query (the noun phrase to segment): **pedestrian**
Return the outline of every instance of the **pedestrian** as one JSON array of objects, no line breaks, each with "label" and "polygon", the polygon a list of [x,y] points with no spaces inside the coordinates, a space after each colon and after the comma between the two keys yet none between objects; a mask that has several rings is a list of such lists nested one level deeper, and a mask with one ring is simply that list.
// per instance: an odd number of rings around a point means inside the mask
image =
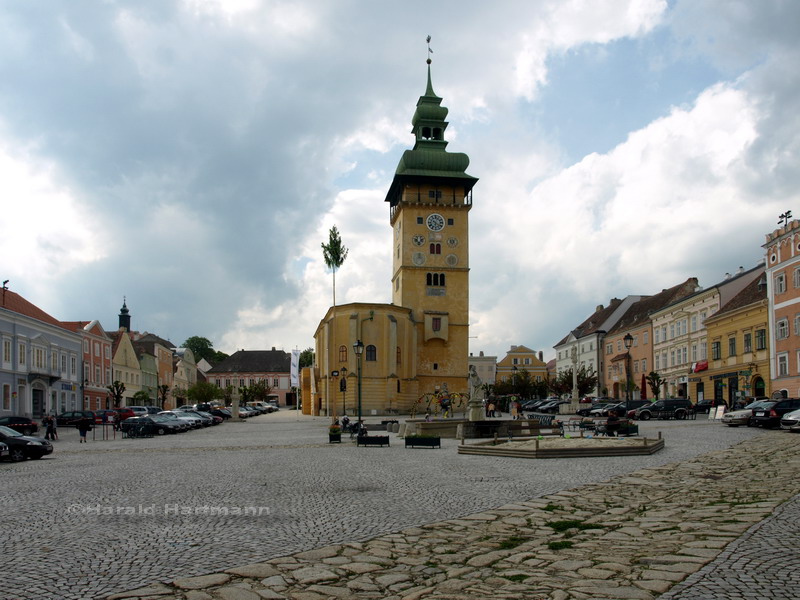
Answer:
[{"label": "pedestrian", "polygon": [[487,417],[494,417],[495,415],[495,405],[493,401],[490,401],[488,406]]},{"label": "pedestrian", "polygon": [[84,417],[77,422],[76,426],[79,432],[80,436],[79,443],[86,443],[87,441],[86,437],[88,432],[92,430],[92,423],[91,419]]},{"label": "pedestrian", "polygon": [[515,399],[511,403],[511,412],[512,420],[517,420],[518,418],[518,405]]},{"label": "pedestrian", "polygon": [[427,422],[431,422],[431,417],[430,412],[426,412],[425,417],[425,421]]},{"label": "pedestrian", "polygon": [[42,424],[45,429],[45,440],[55,440],[54,425],[54,419],[52,415],[46,415],[43,420]]}]

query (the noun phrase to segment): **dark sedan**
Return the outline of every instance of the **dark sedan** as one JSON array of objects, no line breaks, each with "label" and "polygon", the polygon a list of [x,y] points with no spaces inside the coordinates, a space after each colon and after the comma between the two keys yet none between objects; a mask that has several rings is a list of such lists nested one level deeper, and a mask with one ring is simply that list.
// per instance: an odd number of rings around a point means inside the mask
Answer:
[{"label": "dark sedan", "polygon": [[182,430],[181,426],[169,419],[159,415],[148,415],[150,416],[132,417],[128,418],[120,424],[120,428],[123,432],[128,433],[134,429],[141,430],[145,433],[151,434],[162,435],[169,433],[176,433]]},{"label": "dark sedan", "polygon": [[57,426],[74,426],[80,421],[87,418],[94,422],[97,420],[93,411],[84,410],[86,411],[68,411],[57,415]]},{"label": "dark sedan", "polygon": [[800,409],[800,399],[789,398],[776,401],[773,405],[764,407],[756,408],[753,412],[750,423],[756,426],[767,428],[774,428],[780,426],[781,418],[788,413]]},{"label": "dark sedan", "polygon": [[35,459],[40,459],[44,456],[53,453],[53,446],[49,441],[40,437],[26,436],[8,427],[0,426],[0,441],[9,446],[9,459],[16,462],[22,461],[28,458]]},{"label": "dark sedan", "polygon": [[8,427],[17,431],[25,435],[33,435],[37,433],[39,429],[39,425],[31,419],[26,417],[12,416],[9,416],[0,418],[0,425]]}]

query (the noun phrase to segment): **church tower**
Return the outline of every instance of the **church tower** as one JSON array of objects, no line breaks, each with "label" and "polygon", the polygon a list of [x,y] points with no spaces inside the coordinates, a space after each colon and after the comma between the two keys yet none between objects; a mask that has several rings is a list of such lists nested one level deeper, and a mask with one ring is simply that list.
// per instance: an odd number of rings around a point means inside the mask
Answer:
[{"label": "church tower", "polygon": [[120,311],[118,320],[120,329],[124,329],[129,332],[131,324],[131,319],[128,308],[126,304],[126,299],[124,298],[122,307]]},{"label": "church tower", "polygon": [[434,93],[431,80],[431,60],[428,59],[427,87],[424,95],[420,97],[411,123],[416,145],[403,153],[385,200],[390,204],[390,222],[393,228],[393,305],[410,308],[416,331],[416,362],[420,393],[433,392],[446,386],[451,391],[463,391],[468,371],[469,313],[469,238],[468,217],[472,204],[472,188],[478,180],[465,172],[470,162],[467,154],[447,152],[445,137],[448,109],[441,105],[442,99]]}]

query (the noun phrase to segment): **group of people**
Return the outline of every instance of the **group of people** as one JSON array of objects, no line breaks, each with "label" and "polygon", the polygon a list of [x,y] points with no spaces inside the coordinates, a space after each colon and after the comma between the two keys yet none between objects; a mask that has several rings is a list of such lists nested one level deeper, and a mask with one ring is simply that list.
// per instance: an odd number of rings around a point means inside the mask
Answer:
[{"label": "group of people", "polygon": [[[58,440],[57,419],[55,415],[47,415],[43,418],[42,425],[45,431],[44,439],[53,441]],[[92,430],[94,424],[92,418],[82,418],[76,424],[76,428],[78,429],[80,438],[79,443],[87,443],[87,433]]]}]

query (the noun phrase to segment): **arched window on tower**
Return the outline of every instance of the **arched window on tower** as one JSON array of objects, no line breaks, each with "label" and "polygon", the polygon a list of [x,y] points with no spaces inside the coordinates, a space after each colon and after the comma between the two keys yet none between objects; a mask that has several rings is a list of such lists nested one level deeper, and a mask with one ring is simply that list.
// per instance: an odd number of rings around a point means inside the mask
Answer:
[{"label": "arched window on tower", "polygon": [[430,139],[431,137],[431,128],[429,127],[423,127],[421,133],[422,137],[425,139]]},{"label": "arched window on tower", "polygon": [[340,345],[339,348],[339,362],[342,363],[346,363],[347,361],[347,346],[345,345]]},{"label": "arched window on tower", "polygon": [[367,345],[365,354],[366,356],[366,361],[373,362],[377,360],[377,353],[375,345]]},{"label": "arched window on tower", "polygon": [[442,129],[440,128],[434,128],[433,131],[433,139],[438,140],[442,140]]},{"label": "arched window on tower", "polygon": [[441,253],[441,244],[439,243],[431,243],[430,246],[430,254],[435,255],[440,255]]}]

